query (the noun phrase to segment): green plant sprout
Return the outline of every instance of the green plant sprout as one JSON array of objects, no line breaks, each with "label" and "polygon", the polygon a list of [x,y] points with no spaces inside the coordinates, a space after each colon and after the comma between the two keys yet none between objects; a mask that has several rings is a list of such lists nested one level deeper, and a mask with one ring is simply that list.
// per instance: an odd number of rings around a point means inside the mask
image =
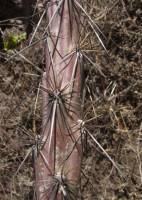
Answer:
[{"label": "green plant sprout", "polygon": [[4,37],[4,49],[7,53],[8,52],[15,48],[20,44],[21,44],[22,41],[26,40],[27,36],[26,32],[22,32],[24,33],[16,34],[17,35],[12,34],[8,35],[5,39]]}]

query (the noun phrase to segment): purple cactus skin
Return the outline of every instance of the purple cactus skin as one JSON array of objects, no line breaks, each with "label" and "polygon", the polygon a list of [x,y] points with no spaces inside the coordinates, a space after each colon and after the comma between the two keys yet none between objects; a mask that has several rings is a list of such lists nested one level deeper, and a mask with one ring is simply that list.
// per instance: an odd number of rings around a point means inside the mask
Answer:
[{"label": "purple cactus skin", "polygon": [[[47,16],[49,24],[48,28],[48,34],[46,42],[46,71],[43,76],[42,86],[43,92],[43,126],[41,143],[42,143],[41,147],[38,152],[35,166],[36,176],[36,192],[37,200],[59,200],[68,198],[69,199],[76,199],[77,192],[79,183],[81,158],[82,153],[81,148],[81,137],[79,120],[81,117],[81,104],[80,100],[81,82],[80,57],[76,50],[79,43],[79,31],[78,23],[76,19],[78,17],[74,7],[73,1],[67,0],[62,0],[58,2],[54,0],[51,0],[47,5]],[[60,7],[54,16],[54,14],[61,2]]]}]

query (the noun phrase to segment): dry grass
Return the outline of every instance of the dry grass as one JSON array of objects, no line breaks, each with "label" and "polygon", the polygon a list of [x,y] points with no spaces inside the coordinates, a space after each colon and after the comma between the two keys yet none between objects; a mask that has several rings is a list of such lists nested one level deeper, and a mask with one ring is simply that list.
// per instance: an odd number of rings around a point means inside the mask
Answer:
[{"label": "dry grass", "polygon": [[[84,134],[84,155],[82,165],[81,192],[81,199],[90,200],[110,200],[141,199],[142,171],[141,133],[142,127],[141,123],[142,97],[142,88],[141,79],[142,75],[141,62],[141,43],[142,39],[141,26],[140,22],[141,18],[140,2],[136,0],[129,1],[98,1],[90,0],[83,6],[102,31],[99,35],[107,50],[107,54],[87,22],[85,20],[85,31],[82,35],[81,45],[83,54],[85,55],[83,60],[85,73],[84,75],[85,89],[83,93],[84,103],[84,120],[85,125]],[[0,153],[1,160],[0,163],[0,199],[10,200],[32,199],[34,181],[32,152],[28,157],[18,172],[13,183],[13,176],[21,163],[35,142],[35,132],[40,133],[41,117],[40,108],[41,106],[40,97],[34,114],[37,91],[41,77],[41,71],[44,65],[43,54],[43,49],[38,46],[36,50],[34,46],[20,53],[33,63],[36,63],[36,67],[32,65],[22,58],[18,56],[4,63],[6,55],[0,54],[3,58],[0,62]],[[40,40],[43,32],[45,25],[43,20],[34,36],[33,41]],[[36,130],[32,127],[35,121]]]}]

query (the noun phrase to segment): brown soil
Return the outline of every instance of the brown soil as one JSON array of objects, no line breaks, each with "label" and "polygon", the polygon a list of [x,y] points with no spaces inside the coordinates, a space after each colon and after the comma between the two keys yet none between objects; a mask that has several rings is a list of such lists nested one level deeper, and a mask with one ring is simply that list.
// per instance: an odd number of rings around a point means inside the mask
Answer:
[{"label": "brown soil", "polygon": [[[95,141],[87,134],[84,140],[84,153],[82,165],[81,190],[81,199],[88,200],[142,200],[142,91],[142,61],[141,57],[142,49],[142,9],[142,2],[138,0],[106,1],[96,1],[96,4],[90,0],[87,9],[101,29],[106,38],[102,38],[108,50],[108,56],[100,46],[96,40],[88,40],[91,47],[95,49],[95,53],[87,53],[91,58],[96,60],[97,67],[93,67],[88,63],[85,62],[85,71],[86,89],[84,111],[85,120],[95,117],[92,121],[86,124],[86,127],[105,151],[105,154]],[[9,59],[10,55],[1,49],[0,56],[0,159],[0,200],[29,200],[33,199],[34,178],[33,171],[34,161],[32,157],[32,147],[34,143],[35,132],[40,133],[41,123],[40,99],[36,111],[36,115],[34,115],[34,108],[38,89],[44,64],[43,46],[42,41],[35,46],[28,49],[22,53],[28,61],[19,56]],[[20,25],[16,24],[17,31],[27,31],[27,21],[23,20]],[[3,24],[1,26],[3,33],[16,31],[13,23],[20,23],[16,21],[12,22],[11,27],[2,28]],[[0,21],[15,17],[17,16],[12,14],[2,18],[1,5],[5,4],[0,0]],[[28,39],[15,49],[17,51],[24,48],[28,43],[31,37],[32,32]],[[44,27],[44,21],[37,32],[36,39],[39,39]],[[26,156],[28,157],[17,173],[18,167]],[[119,170],[111,162],[106,153],[113,159]],[[36,130],[33,129],[34,120],[36,125]],[[41,3],[39,3],[39,10],[42,11]],[[94,37],[92,34],[90,29],[90,38]],[[32,21],[32,25],[37,22]]]}]

